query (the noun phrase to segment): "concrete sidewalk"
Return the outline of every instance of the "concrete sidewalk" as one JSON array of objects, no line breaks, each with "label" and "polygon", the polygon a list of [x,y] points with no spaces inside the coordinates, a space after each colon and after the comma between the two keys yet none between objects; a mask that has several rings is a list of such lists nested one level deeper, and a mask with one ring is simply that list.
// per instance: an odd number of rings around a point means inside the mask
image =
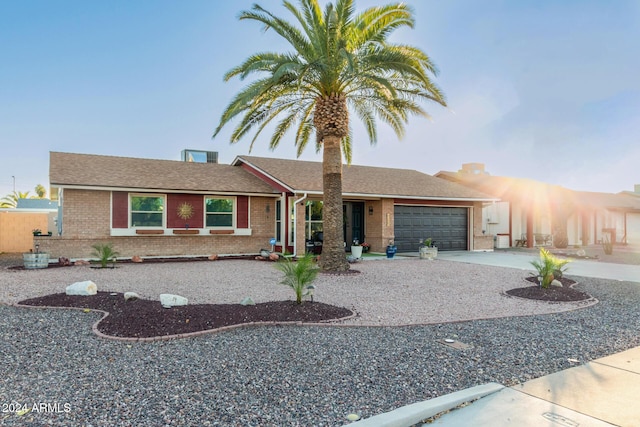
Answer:
[{"label": "concrete sidewalk", "polygon": [[[584,365],[568,369],[508,388],[496,383],[485,384],[409,405],[350,424],[349,427],[415,427],[428,418],[446,412],[434,421],[423,426],[460,427],[602,427],[610,426],[633,427],[640,426],[640,406],[637,401],[640,391],[640,346],[626,351],[592,361]],[[454,408],[469,402],[473,402],[458,409]]]},{"label": "concrete sidewalk", "polygon": [[444,415],[430,425],[453,427],[458,426],[498,427],[507,426],[541,427],[606,426],[618,426],[631,427],[640,425],[640,406],[637,401],[640,394],[640,346],[627,351],[595,360],[584,365],[562,371],[508,388],[482,398],[467,406]]},{"label": "concrete sidewalk", "polygon": [[[480,252],[454,251],[452,252],[438,252],[438,259],[476,264],[505,267],[534,271],[530,262],[537,259],[537,255],[508,252]],[[569,264],[566,272],[567,276],[580,276],[625,281],[640,282],[640,265],[618,264],[608,263],[592,260],[572,260]]]}]

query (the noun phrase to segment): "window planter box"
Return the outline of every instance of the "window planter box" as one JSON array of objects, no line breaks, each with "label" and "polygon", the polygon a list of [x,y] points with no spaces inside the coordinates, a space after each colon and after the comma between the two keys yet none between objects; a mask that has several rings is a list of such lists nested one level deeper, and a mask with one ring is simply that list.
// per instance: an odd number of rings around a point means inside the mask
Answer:
[{"label": "window planter box", "polygon": [[210,235],[211,234],[218,235],[227,235],[234,234],[234,230],[209,230]]},{"label": "window planter box", "polygon": [[137,229],[136,232],[136,234],[143,235],[157,235],[164,234],[164,230],[155,230],[151,229],[147,230],[143,229]]},{"label": "window planter box", "polygon": [[182,235],[195,235],[199,234],[199,230],[195,229],[174,229],[173,232],[173,234]]}]

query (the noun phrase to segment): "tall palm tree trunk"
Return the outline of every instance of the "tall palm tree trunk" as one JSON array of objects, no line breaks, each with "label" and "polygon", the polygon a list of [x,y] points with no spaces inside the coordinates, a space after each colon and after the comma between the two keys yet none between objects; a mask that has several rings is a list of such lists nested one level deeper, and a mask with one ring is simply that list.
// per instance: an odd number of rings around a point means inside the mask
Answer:
[{"label": "tall palm tree trunk", "polygon": [[346,260],[344,244],[343,225],[342,180],[342,166],[341,139],[335,135],[329,135],[323,137],[323,190],[324,194],[323,213],[323,228],[324,240],[320,265],[324,271],[345,271],[349,269],[349,265]]}]

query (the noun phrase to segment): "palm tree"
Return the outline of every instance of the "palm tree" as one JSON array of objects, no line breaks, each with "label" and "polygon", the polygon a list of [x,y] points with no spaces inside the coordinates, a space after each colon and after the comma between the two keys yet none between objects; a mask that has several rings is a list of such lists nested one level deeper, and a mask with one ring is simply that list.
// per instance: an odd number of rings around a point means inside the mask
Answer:
[{"label": "palm tree", "polygon": [[28,198],[29,192],[19,192],[15,191],[10,194],[0,199],[0,208],[17,208],[18,199],[24,199]]},{"label": "palm tree", "polygon": [[409,114],[428,116],[420,105],[420,101],[431,101],[446,106],[444,95],[430,79],[430,75],[437,75],[437,69],[428,56],[417,47],[387,42],[388,37],[396,28],[414,26],[413,9],[401,3],[369,8],[356,15],[354,0],[337,0],[335,4],[329,2],[322,11],[317,0],[300,0],[298,8],[289,1],[282,2],[299,26],[294,25],[256,5],[240,14],[239,20],[254,20],[273,30],[289,44],[293,51],[282,53],[257,53],[225,74],[225,82],[234,77],[243,79],[255,72],[261,76],[241,90],[228,105],[213,136],[217,135],[223,126],[238,116],[243,116],[231,135],[231,143],[236,143],[252,129],[256,129],[250,148],[268,124],[280,117],[270,140],[270,148],[275,149],[289,128],[295,128],[295,144],[299,156],[315,132],[315,151],[323,151],[323,202],[324,241],[321,265],[322,270],[341,271],[350,268],[345,258],[343,242],[342,187],[342,154],[350,164],[352,156],[349,110],[353,111],[364,123],[371,145],[377,142],[376,118],[386,123],[402,138]]},{"label": "palm tree", "polygon": [[46,191],[45,187],[41,184],[37,184],[35,188],[35,191],[37,195],[37,198],[43,199],[46,195]]}]

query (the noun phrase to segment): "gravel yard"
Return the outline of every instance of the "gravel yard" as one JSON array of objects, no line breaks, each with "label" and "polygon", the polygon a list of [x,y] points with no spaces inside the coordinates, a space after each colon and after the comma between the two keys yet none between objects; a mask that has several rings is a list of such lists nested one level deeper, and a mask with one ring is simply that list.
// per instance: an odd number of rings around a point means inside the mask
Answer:
[{"label": "gravel yard", "polygon": [[[502,294],[505,290],[531,285],[523,279],[530,275],[528,271],[443,261],[428,261],[415,258],[400,258],[392,260],[365,261],[352,266],[362,274],[352,275],[319,275],[316,281],[315,300],[329,304],[349,308],[357,313],[358,317],[346,323],[354,325],[376,325],[393,326],[560,312],[586,305],[582,303],[549,304],[544,302],[511,298]],[[13,303],[25,299],[64,291],[66,286],[77,281],[92,280],[97,284],[98,290],[119,292],[134,291],[146,299],[157,299],[160,293],[172,293],[184,296],[192,303],[238,303],[248,295],[256,302],[293,299],[294,295],[290,288],[278,284],[283,274],[274,268],[272,263],[243,260],[225,260],[210,262],[120,264],[117,269],[94,269],[88,266],[15,271],[7,270],[0,277],[0,302]]]},{"label": "gravel yard", "polygon": [[[590,360],[640,345],[640,316],[636,313],[640,300],[640,284],[578,277],[579,287],[601,301],[587,308],[554,314],[543,314],[575,308],[576,304],[550,304],[505,297],[502,291],[525,285],[526,271],[448,262],[397,259],[389,261],[366,261],[355,266],[362,274],[350,276],[320,276],[317,282],[317,300],[354,309],[360,316],[349,325],[386,325],[382,327],[322,327],[278,326],[244,328],[187,339],[146,343],[128,343],[102,339],[91,333],[91,325],[100,315],[76,310],[29,309],[0,305],[0,348],[4,380],[0,385],[0,404],[33,408],[33,404],[49,404],[48,411],[33,410],[23,415],[0,411],[0,425],[172,426],[177,425],[262,426],[338,426],[346,423],[345,415],[354,411],[365,418],[407,404],[492,381],[510,385],[564,369]],[[8,303],[63,290],[71,282],[90,279],[97,283],[100,290],[135,291],[147,298],[156,298],[159,293],[172,292],[187,296],[191,302],[237,302],[249,294],[257,301],[291,299],[292,290],[278,285],[279,273],[269,264],[244,260],[171,264],[125,264],[114,270],[97,270],[86,267],[58,268],[39,271],[0,271],[0,302]],[[457,351],[436,341],[444,338],[454,338],[472,347]],[[405,324],[414,326],[386,327]]]}]

